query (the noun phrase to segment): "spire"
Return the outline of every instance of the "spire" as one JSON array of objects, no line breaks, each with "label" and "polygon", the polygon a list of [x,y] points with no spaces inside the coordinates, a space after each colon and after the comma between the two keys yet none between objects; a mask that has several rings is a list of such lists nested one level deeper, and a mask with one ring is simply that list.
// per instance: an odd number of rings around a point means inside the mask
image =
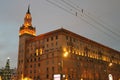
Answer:
[{"label": "spire", "polygon": [[32,26],[32,19],[30,11],[30,5],[28,5],[28,9],[25,16],[24,21],[24,26],[27,27]]},{"label": "spire", "polygon": [[28,8],[27,14],[31,14],[30,11],[30,5],[29,3]]},{"label": "spire", "polygon": [[23,24],[21,28],[20,26],[20,32],[19,33],[20,35],[24,34],[28,34],[33,35],[35,36],[36,32],[35,28],[32,26],[32,17],[30,11],[30,3],[28,6],[28,9],[25,15],[24,20],[24,24]]}]

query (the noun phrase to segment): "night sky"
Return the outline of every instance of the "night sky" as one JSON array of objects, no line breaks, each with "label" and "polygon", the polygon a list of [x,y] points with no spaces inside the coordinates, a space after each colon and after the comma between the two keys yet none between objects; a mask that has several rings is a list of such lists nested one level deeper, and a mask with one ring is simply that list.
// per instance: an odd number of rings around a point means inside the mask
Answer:
[{"label": "night sky", "polygon": [[[36,29],[37,35],[45,33],[53,30],[58,29],[62,27],[66,29],[76,33],[87,38],[97,42],[105,45],[116,50],[120,51],[120,5],[120,0],[30,0],[1,0],[0,3],[0,68],[4,67],[7,59],[9,56],[10,60],[10,64],[11,68],[17,67],[17,62],[19,35],[18,36],[20,25],[21,27],[24,22],[24,17],[27,11],[28,7],[29,3],[30,5],[30,10],[32,17],[32,25],[37,28]],[[48,1],[52,1],[51,3]]]}]

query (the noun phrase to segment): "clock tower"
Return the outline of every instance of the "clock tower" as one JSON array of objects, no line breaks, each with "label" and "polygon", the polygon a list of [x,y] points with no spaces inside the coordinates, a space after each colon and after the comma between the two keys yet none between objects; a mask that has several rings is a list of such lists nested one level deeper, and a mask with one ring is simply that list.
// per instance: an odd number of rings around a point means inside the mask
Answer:
[{"label": "clock tower", "polygon": [[32,25],[32,19],[30,11],[30,7],[28,5],[28,11],[26,13],[24,20],[24,24],[23,24],[21,28],[20,26],[19,36],[21,36],[25,34],[32,35],[30,36],[35,36],[36,35],[36,31],[34,27]]},{"label": "clock tower", "polygon": [[25,67],[26,61],[25,60],[27,52],[26,49],[26,45],[27,39],[28,39],[32,38],[36,36],[36,31],[35,27],[32,26],[32,19],[30,11],[30,6],[28,6],[28,9],[24,18],[24,24],[20,27],[19,34],[19,44],[18,59],[18,69],[17,67],[18,71],[17,69],[18,73],[18,79],[16,80],[20,80],[25,77]]}]

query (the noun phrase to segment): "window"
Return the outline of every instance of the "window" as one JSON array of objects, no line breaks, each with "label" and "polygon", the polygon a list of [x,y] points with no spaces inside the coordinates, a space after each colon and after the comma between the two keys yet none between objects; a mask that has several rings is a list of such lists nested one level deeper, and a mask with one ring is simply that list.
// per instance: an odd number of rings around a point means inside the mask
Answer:
[{"label": "window", "polygon": [[49,38],[47,38],[47,43],[49,40]]},{"label": "window", "polygon": [[76,42],[75,38],[74,37],[73,41]]},{"label": "window", "polygon": [[27,62],[29,62],[29,59],[27,59]]},{"label": "window", "polygon": [[54,72],[54,67],[52,67],[52,72]]},{"label": "window", "polygon": [[36,49],[36,55],[34,56],[38,56],[38,49]]},{"label": "window", "polygon": [[58,36],[56,36],[56,41],[58,38]]},{"label": "window", "polygon": [[43,51],[41,47],[40,50],[40,55],[42,55]]},{"label": "window", "polygon": [[54,53],[52,53],[52,57],[54,57]]},{"label": "window", "polygon": [[32,70],[30,70],[30,73],[32,73]]},{"label": "window", "polygon": [[53,37],[51,37],[51,41],[53,41]]},{"label": "window", "polygon": [[34,58],[35,63],[36,62],[36,58]]},{"label": "window", "polygon": [[47,74],[49,72],[49,68],[46,68]]},{"label": "window", "polygon": [[30,68],[32,68],[32,65],[30,65]]},{"label": "window", "polygon": [[47,80],[49,77],[48,73],[46,76]]},{"label": "window", "polygon": [[32,58],[30,61],[32,62]]},{"label": "window", "polygon": [[68,40],[68,36],[66,36],[66,40]]},{"label": "window", "polygon": [[38,67],[40,67],[40,63],[38,63]]},{"label": "window", "polygon": [[37,76],[37,79],[40,80],[40,76]]},{"label": "window", "polygon": [[40,61],[40,57],[39,56],[38,61]]}]

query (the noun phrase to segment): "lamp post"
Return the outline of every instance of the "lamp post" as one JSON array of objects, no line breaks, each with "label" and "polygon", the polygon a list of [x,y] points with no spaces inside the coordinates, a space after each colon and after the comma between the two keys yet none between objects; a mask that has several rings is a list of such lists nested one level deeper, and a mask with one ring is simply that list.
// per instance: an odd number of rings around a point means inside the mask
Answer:
[{"label": "lamp post", "polygon": [[[66,51],[62,51],[61,59],[59,63],[58,64],[59,68],[59,72],[61,76],[61,79],[59,80],[64,80],[62,79],[68,77],[64,74],[63,73],[63,66],[64,62],[63,58],[67,58],[69,53]],[[65,80],[67,80],[66,78]]]},{"label": "lamp post", "polygon": [[111,69],[110,69],[113,65],[113,63],[112,62],[108,63],[108,65],[106,66],[106,70],[103,71],[105,71],[107,76],[106,76],[108,80],[113,80],[112,74],[111,73]]},{"label": "lamp post", "polygon": [[[69,53],[67,52],[69,51],[64,51],[62,56],[62,60],[61,64],[62,62],[62,68],[63,66],[63,58],[68,58]],[[69,80],[68,77],[69,79],[68,74],[68,72],[66,76],[65,74],[65,80]]]},{"label": "lamp post", "polygon": [[[79,66],[78,58],[77,57],[74,63],[75,64],[71,64],[74,65],[74,66],[76,70],[75,69],[76,72],[76,79],[79,80],[80,79],[79,74],[80,69],[79,71],[80,64]],[[70,68],[67,72],[67,76],[66,76],[68,79],[69,80],[73,79],[72,80],[74,79],[74,69],[72,68]],[[68,51],[64,51],[63,53],[63,57],[64,58],[68,58],[69,56],[69,52]],[[63,60],[62,58],[62,63],[61,61],[63,67]],[[67,63],[69,63],[68,61]],[[69,66],[68,64],[67,66]]]}]

